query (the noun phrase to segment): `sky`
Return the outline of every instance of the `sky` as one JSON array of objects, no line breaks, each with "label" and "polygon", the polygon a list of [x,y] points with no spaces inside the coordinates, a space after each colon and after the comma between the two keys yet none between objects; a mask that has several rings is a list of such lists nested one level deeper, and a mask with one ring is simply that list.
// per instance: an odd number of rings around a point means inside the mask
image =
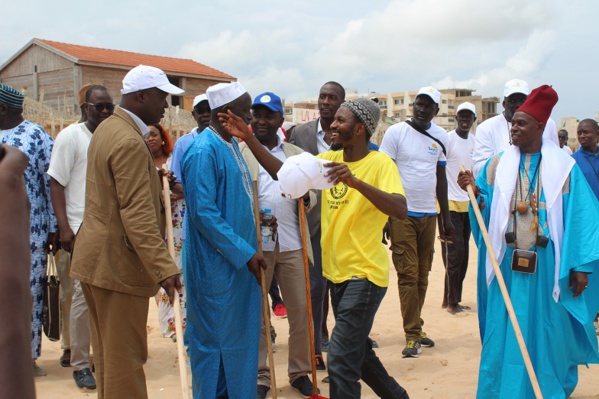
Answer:
[{"label": "sky", "polygon": [[333,80],[361,93],[411,91],[430,84],[439,89],[459,87],[475,89],[478,95],[503,97],[503,86],[508,79],[517,78],[526,80],[532,88],[544,84],[552,84],[560,98],[552,115],[558,124],[561,117],[594,118],[599,109],[598,97],[599,25],[597,21],[599,2],[595,0],[501,0],[491,1],[469,0],[386,0],[357,1],[309,0],[281,1],[214,0],[178,1],[136,0],[95,2],[29,0],[25,2],[3,2],[0,30],[0,65],[34,37],[76,44],[192,59],[237,77],[251,95],[271,90],[288,101],[316,98],[321,84]]}]

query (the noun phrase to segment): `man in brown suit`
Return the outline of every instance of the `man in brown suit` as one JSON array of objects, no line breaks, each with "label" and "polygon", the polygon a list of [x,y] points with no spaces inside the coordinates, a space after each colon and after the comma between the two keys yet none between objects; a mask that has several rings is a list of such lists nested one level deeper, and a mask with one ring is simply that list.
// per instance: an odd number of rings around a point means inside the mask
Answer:
[{"label": "man in brown suit", "polygon": [[146,326],[148,310],[148,298],[156,294],[161,285],[173,301],[175,290],[180,290],[179,272],[164,243],[164,209],[161,199],[161,183],[151,154],[142,136],[149,131],[147,125],[159,122],[167,105],[166,98],[168,94],[179,95],[184,91],[169,83],[164,72],[156,68],[141,65],[129,71],[124,79],[120,107],[96,129],[90,144],[88,158],[84,219],[76,240],[72,260],[71,277],[80,280],[88,304],[99,399],[148,398],[143,367],[147,359],[147,337]]}]

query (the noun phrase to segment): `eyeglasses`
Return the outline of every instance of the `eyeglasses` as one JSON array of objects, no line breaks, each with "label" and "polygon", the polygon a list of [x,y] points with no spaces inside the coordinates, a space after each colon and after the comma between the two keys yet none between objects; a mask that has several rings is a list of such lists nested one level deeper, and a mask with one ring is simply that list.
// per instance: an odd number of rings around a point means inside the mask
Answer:
[{"label": "eyeglasses", "polygon": [[115,109],[115,105],[111,103],[96,103],[98,104],[90,103],[88,102],[87,104],[94,107],[97,112],[101,112],[105,109],[109,111],[113,111]]}]

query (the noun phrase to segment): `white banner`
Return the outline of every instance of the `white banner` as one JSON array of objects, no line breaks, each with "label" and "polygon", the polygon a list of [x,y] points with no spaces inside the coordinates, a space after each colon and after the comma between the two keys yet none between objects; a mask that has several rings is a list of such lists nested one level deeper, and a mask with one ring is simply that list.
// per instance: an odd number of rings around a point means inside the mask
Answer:
[{"label": "white banner", "polygon": [[301,124],[316,120],[319,118],[319,110],[317,109],[293,108],[293,123],[297,124]]}]

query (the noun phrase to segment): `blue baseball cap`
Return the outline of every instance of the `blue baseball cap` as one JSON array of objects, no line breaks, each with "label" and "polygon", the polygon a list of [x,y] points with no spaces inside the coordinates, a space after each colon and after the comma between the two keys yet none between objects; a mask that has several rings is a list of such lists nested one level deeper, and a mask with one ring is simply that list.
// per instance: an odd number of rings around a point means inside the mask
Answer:
[{"label": "blue baseball cap", "polygon": [[280,97],[275,94],[271,92],[265,92],[258,95],[255,99],[252,105],[252,109],[259,105],[264,106],[273,111],[281,113],[281,115],[284,115],[284,111],[282,103]]}]

